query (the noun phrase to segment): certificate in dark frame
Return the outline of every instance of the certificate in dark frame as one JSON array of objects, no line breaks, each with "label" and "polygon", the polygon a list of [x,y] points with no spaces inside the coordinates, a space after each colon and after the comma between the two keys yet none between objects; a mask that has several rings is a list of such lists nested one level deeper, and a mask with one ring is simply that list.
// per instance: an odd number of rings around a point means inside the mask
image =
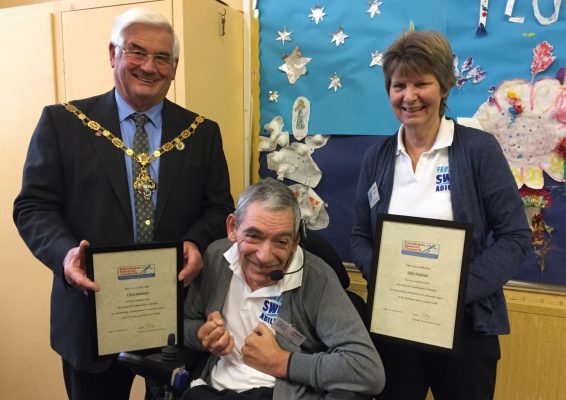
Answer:
[{"label": "certificate in dark frame", "polygon": [[144,354],[152,354],[168,344],[168,338],[169,334],[175,334],[175,345],[182,346],[183,340],[183,309],[184,295],[182,283],[176,278],[183,266],[183,246],[182,242],[154,242],[152,243],[141,243],[124,245],[87,247],[85,253],[87,273],[88,278],[95,281],[95,271],[97,267],[94,261],[95,255],[101,255],[111,253],[118,255],[123,252],[125,257],[132,252],[143,251],[150,251],[150,253],[170,252],[170,257],[175,259],[175,265],[170,266],[175,269],[175,283],[171,285],[171,290],[166,291],[171,295],[167,299],[176,303],[176,316],[174,326],[167,327],[163,333],[162,343],[156,346],[135,348],[120,350],[110,353],[100,354],[99,347],[99,329],[97,319],[96,296],[102,293],[103,287],[100,292],[91,291],[87,292],[90,310],[91,332],[93,336],[93,352],[95,360],[100,360],[112,357],[123,351]]},{"label": "certificate in dark frame", "polygon": [[[388,214],[380,214],[378,218],[375,245],[370,280],[368,286],[368,295],[366,319],[366,324],[371,336],[385,342],[389,341],[412,346],[430,351],[441,353],[457,353],[459,349],[465,309],[465,295],[467,286],[473,229],[473,224],[452,221]],[[449,249],[453,251],[461,251],[462,255],[460,269],[457,298],[454,305],[455,309],[454,329],[451,347],[440,346],[417,340],[411,340],[398,336],[385,334],[378,332],[371,332],[374,320],[374,304],[380,300],[381,293],[376,293],[378,274],[379,268],[398,268],[399,266],[388,262],[380,257],[384,252],[383,247],[383,227],[388,224],[392,227],[399,225],[408,230],[413,226],[437,228],[446,228],[448,233],[453,230],[462,231],[464,238],[458,249]]]}]

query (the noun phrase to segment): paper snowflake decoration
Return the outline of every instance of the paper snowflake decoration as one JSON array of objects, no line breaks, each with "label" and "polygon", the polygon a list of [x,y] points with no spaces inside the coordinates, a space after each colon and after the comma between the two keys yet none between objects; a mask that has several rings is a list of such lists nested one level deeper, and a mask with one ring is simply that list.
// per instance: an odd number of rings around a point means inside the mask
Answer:
[{"label": "paper snowflake decoration", "polygon": [[333,41],[338,47],[340,44],[344,44],[345,40],[345,39],[349,37],[349,35],[345,34],[341,26],[336,32],[332,34],[331,44]]},{"label": "paper snowflake decoration", "polygon": [[294,84],[301,76],[306,74],[307,70],[306,66],[311,60],[311,58],[303,57],[302,53],[299,48],[300,47],[296,47],[290,54],[283,57],[284,63],[278,69],[286,73],[289,83]]},{"label": "paper snowflake decoration", "polygon": [[292,32],[290,32],[286,31],[286,28],[284,27],[283,31],[278,31],[278,37],[275,39],[281,41],[283,45],[284,45],[286,41],[287,41],[291,42],[292,40],[291,36]]},{"label": "paper snowflake decoration", "polygon": [[373,19],[376,14],[381,14],[380,9],[379,11],[379,6],[383,4],[383,2],[378,2],[377,0],[373,0],[367,4],[371,5],[367,11],[370,15],[370,18]]},{"label": "paper snowflake decoration", "polygon": [[372,67],[376,66],[377,65],[382,66],[382,64],[383,54],[378,51],[374,52],[371,52],[371,61],[369,66]]},{"label": "paper snowflake decoration", "polygon": [[322,6],[316,5],[315,7],[311,9],[311,12],[308,17],[317,24],[323,20],[323,17],[327,14],[325,13],[324,12],[324,7]]},{"label": "paper snowflake decoration", "polygon": [[268,98],[269,102],[278,102],[278,99],[279,95],[278,91],[271,91],[271,89],[268,93]]},{"label": "paper snowflake decoration", "polygon": [[341,79],[341,77],[335,73],[334,72],[333,76],[329,77],[330,81],[331,81],[328,87],[328,89],[332,89],[336,92],[339,88],[342,88]]}]

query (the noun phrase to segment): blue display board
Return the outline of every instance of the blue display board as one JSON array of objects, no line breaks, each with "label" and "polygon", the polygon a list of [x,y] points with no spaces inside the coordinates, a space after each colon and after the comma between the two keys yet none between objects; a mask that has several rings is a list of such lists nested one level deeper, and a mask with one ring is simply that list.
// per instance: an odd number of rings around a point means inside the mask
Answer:
[{"label": "blue display board", "polygon": [[[292,106],[298,96],[305,96],[311,103],[309,134],[333,135],[326,146],[313,152],[313,158],[324,174],[315,191],[326,203],[330,221],[329,227],[318,232],[331,241],[344,261],[350,260],[348,240],[352,225],[355,188],[362,158],[367,147],[382,140],[384,135],[394,134],[399,124],[392,114],[383,82],[381,66],[370,66],[372,52],[384,52],[389,44],[412,23],[417,30],[436,30],[444,33],[449,39],[460,62],[472,56],[474,66],[478,66],[487,73],[485,79],[477,84],[467,81],[460,89],[454,88],[450,93],[447,115],[454,117],[471,117],[490,94],[489,89],[506,80],[517,78],[530,80],[533,47],[546,40],[554,47],[553,54],[557,58],[551,67],[535,78],[556,76],[560,67],[566,66],[566,16],[560,15],[557,22],[542,26],[535,17],[531,0],[515,0],[512,16],[526,18],[523,24],[511,23],[505,13],[506,2],[490,1],[485,36],[476,36],[480,10],[480,0],[460,2],[446,0],[404,1],[383,0],[379,6],[380,13],[371,18],[368,1],[349,1],[331,0],[309,3],[302,0],[258,0],[260,24],[260,122],[262,126],[278,115],[282,116],[285,124],[284,130],[291,131]],[[545,177],[545,184],[552,196],[552,207],[544,211],[544,220],[553,228],[551,250],[545,257],[545,270],[541,271],[540,258],[531,253],[518,276],[518,280],[566,285],[566,194],[563,185]],[[290,54],[296,46],[311,60],[306,66],[308,72],[291,85],[279,67],[284,64],[283,57]],[[541,16],[550,17],[554,12],[554,2],[539,0]],[[324,15],[317,25],[309,16],[317,5],[324,8]],[[335,91],[328,88],[333,73],[340,75],[342,87]],[[260,156],[260,176],[275,176],[266,166],[266,156]],[[338,46],[331,40],[340,27],[348,37]],[[291,32],[291,41],[276,40],[282,31]],[[278,92],[277,101],[269,101],[269,92]]]},{"label": "blue display board", "polygon": [[[374,135],[390,134],[399,124],[391,113],[384,86],[381,66],[370,67],[371,52],[385,52],[389,44],[413,23],[416,30],[437,30],[447,35],[461,64],[467,57],[472,57],[475,65],[487,72],[484,80],[477,84],[468,81],[459,89],[453,89],[448,100],[449,115],[456,117],[470,117],[489,96],[488,90],[505,80],[515,78],[532,79],[530,70],[534,47],[545,40],[554,46],[554,54],[558,59],[541,76],[555,76],[560,66],[566,66],[566,24],[562,15],[556,23],[543,26],[536,20],[531,0],[516,0],[512,15],[525,17],[523,24],[511,23],[505,15],[505,1],[490,1],[486,27],[487,35],[481,37],[475,36],[479,20],[480,0],[457,1],[441,0],[383,0],[379,7],[380,13],[371,18],[367,1],[326,0],[309,3],[302,0],[258,0],[260,27],[260,75],[261,127],[277,115],[281,115],[287,127],[291,124],[292,104],[298,96],[305,96],[312,102],[309,134]],[[291,85],[286,74],[278,69],[284,62],[282,57],[291,53],[296,46],[311,60],[306,66],[308,72]],[[551,17],[554,11],[553,1],[539,0],[540,14]],[[325,15],[318,24],[308,17],[316,5],[323,7]],[[338,47],[332,40],[333,34],[341,28],[348,37]],[[333,73],[340,75],[342,87],[336,91],[328,88]],[[291,33],[291,41],[278,40],[278,33],[285,30]],[[268,100],[270,91],[277,91],[279,95],[277,102]]]}]

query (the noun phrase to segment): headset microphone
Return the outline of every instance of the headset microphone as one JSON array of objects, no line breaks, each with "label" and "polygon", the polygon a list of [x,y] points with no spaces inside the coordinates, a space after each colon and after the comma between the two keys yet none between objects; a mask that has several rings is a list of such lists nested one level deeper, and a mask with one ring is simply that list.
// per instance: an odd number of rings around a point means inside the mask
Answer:
[{"label": "headset microphone", "polygon": [[[285,275],[293,274],[298,272],[304,268],[304,257],[303,259],[303,263],[300,268],[294,271],[285,273],[281,270],[275,270],[270,272],[270,279],[274,281],[278,281],[283,279]],[[300,238],[299,245],[302,246],[305,242],[307,238],[306,223],[304,219],[300,219],[299,232]]]},{"label": "headset microphone", "polygon": [[275,270],[270,272],[270,279],[274,281],[278,281],[283,279],[285,275],[293,274],[298,272],[303,269],[304,265],[304,262],[303,265],[298,269],[294,271],[285,273],[281,270]]}]

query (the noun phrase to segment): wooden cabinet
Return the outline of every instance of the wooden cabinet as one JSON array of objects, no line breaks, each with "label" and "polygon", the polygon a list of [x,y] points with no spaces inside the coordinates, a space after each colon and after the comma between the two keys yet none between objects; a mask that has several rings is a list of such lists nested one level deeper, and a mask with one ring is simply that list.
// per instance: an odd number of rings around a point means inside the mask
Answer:
[{"label": "wooden cabinet", "polygon": [[[52,276],[51,271],[34,258],[19,237],[11,217],[13,201],[20,189],[22,168],[30,137],[44,105],[96,95],[110,90],[114,85],[108,50],[113,17],[133,6],[151,7],[171,20],[181,42],[182,52],[175,80],[167,98],[219,122],[223,136],[224,148],[230,169],[232,192],[236,198],[248,180],[245,166],[249,164],[248,136],[244,129],[243,14],[213,0],[158,0],[154,1],[110,0],[61,0],[11,8],[0,8],[0,32],[3,38],[3,57],[0,69],[0,120],[2,124],[0,154],[0,178],[3,194],[0,198],[1,250],[3,257],[3,275],[0,281],[0,328],[2,335],[0,366],[0,387],[5,398],[58,400],[65,397],[60,358],[49,348],[49,298]],[[144,385],[137,380],[131,399],[143,399]],[[225,14],[226,35],[220,33],[220,13]]]}]

